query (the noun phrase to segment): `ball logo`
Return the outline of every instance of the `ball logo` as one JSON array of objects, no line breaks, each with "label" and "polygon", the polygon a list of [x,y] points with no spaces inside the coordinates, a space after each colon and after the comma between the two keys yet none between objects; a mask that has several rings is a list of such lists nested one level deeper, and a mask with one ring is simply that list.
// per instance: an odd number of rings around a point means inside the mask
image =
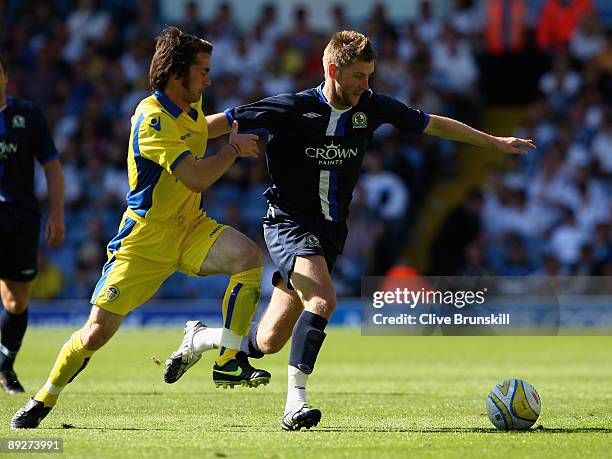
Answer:
[{"label": "ball logo", "polygon": [[367,116],[362,112],[356,112],[352,117],[352,122],[353,128],[358,129],[367,127]]},{"label": "ball logo", "polygon": [[321,245],[319,240],[318,237],[313,234],[309,234],[306,238],[306,243],[308,247],[320,247]]},{"label": "ball logo", "polygon": [[115,300],[120,294],[120,290],[115,286],[109,286],[106,292],[106,293],[105,297],[107,302],[111,302]]}]

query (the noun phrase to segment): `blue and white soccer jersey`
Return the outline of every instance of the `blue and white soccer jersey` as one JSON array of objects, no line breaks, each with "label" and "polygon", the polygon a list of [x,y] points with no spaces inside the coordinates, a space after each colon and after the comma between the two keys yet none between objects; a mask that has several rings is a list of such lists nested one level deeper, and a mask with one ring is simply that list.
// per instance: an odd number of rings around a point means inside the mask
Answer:
[{"label": "blue and white soccer jersey", "polygon": [[[317,251],[324,255],[331,270],[337,256],[342,252],[346,236],[346,222],[354,189],[357,183],[366,149],[374,131],[383,124],[389,123],[405,131],[422,132],[428,124],[429,116],[421,111],[407,106],[398,100],[370,90],[364,93],[356,106],[346,110],[335,109],[325,98],[322,85],[296,94],[284,94],[267,98],[251,104],[226,110],[228,121],[238,120],[242,132],[265,128],[269,134],[266,158],[272,185],[264,194],[268,200],[271,210],[264,222],[264,233],[271,257],[288,285],[296,256],[311,255]],[[321,247],[317,248],[307,242],[310,233],[319,240]],[[288,228],[291,223],[296,229]]]}]

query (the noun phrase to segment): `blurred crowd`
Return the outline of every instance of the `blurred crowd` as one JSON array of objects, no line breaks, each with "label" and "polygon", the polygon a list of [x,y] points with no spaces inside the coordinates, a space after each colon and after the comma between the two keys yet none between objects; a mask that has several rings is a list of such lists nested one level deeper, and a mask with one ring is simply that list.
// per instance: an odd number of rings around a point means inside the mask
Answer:
[{"label": "blurred crowd", "polygon": [[[612,167],[612,35],[600,18],[601,5],[587,0],[473,0],[457,0],[445,15],[436,14],[430,1],[419,1],[418,16],[399,22],[390,17],[383,3],[374,4],[368,16],[351,21],[341,3],[330,6],[331,28],[319,29],[310,19],[307,6],[295,8],[290,26],[282,27],[274,2],[263,6],[255,23],[242,28],[230,3],[220,3],[214,16],[201,20],[196,2],[186,2],[180,28],[213,42],[213,84],[205,93],[205,112],[212,113],[278,93],[301,91],[323,81],[321,53],[332,31],[351,28],[370,34],[379,53],[372,87],[428,112],[454,117],[477,127],[488,103],[504,103],[500,95],[529,106],[527,121],[515,134],[536,140],[538,152],[511,162],[508,168],[491,171],[485,190],[472,192],[462,207],[450,213],[432,249],[432,274],[489,273],[508,275],[539,273],[611,274],[610,204]],[[116,232],[127,191],[126,155],[131,116],[138,102],[149,94],[148,73],[154,38],[166,22],[158,2],[150,0],[96,2],[92,0],[20,1],[0,0],[0,50],[8,64],[10,94],[38,103],[48,117],[66,176],[66,241],[59,250],[41,249],[41,271],[32,296],[40,298],[89,298],[106,257],[105,245]],[[386,125],[375,133],[350,215],[350,235],[334,276],[340,295],[358,295],[361,275],[382,275],[396,263],[402,245],[410,242],[415,219],[433,181],[440,176],[451,179],[458,173],[457,144],[423,136],[408,135]],[[267,206],[261,194],[268,185],[264,161],[240,161],[205,195],[206,209],[213,217],[240,230],[262,245],[261,220]],[[192,279],[177,273],[157,294],[162,298],[222,297],[226,281],[222,278]],[[38,196],[45,200],[44,175],[38,174]],[[210,141],[208,153],[213,154],[226,140]],[[266,265],[268,279],[274,267]],[[265,281],[264,293],[271,290]]]},{"label": "blurred crowd", "polygon": [[[451,212],[442,226],[432,249],[432,274],[448,274],[520,276],[535,275],[557,276],[561,275],[610,276],[612,271],[612,31],[599,21],[600,14],[589,1],[564,2],[555,0],[544,3],[533,34],[536,46],[549,54],[549,66],[537,74],[537,96],[529,103],[525,122],[513,134],[518,137],[534,139],[538,149],[527,156],[510,158],[506,166],[490,170],[483,190],[474,190],[460,207]],[[570,12],[563,18],[555,7],[566,3]],[[511,62],[516,63],[518,57],[505,55]],[[515,67],[515,72],[523,72],[523,67]],[[459,226],[463,227],[462,231],[452,231]]]}]

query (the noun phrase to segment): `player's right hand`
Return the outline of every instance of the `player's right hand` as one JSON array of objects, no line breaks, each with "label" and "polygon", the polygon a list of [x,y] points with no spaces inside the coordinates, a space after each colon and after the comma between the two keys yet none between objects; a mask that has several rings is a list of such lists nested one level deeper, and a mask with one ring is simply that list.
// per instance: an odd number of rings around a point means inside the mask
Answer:
[{"label": "player's right hand", "polygon": [[259,153],[259,148],[257,144],[259,137],[253,134],[238,134],[238,122],[234,120],[232,126],[229,138],[229,143],[236,148],[239,157],[258,157]]}]

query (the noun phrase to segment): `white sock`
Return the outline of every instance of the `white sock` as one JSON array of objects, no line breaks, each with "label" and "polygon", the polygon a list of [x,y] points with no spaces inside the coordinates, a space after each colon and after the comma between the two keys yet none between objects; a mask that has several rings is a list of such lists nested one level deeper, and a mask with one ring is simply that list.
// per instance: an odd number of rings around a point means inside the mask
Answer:
[{"label": "white sock", "polygon": [[288,367],[288,386],[287,399],[285,407],[285,413],[301,407],[302,404],[307,404],[306,397],[306,384],[309,375],[303,372],[297,368],[290,365]]},{"label": "white sock", "polygon": [[218,348],[220,344],[223,328],[207,328],[198,331],[194,334],[193,341],[193,347],[194,353],[198,354],[209,350]]},{"label": "white sock", "polygon": [[219,345],[228,349],[235,349],[239,350],[240,349],[243,337],[237,334],[231,330],[227,328],[221,328],[221,336],[219,341]]}]

